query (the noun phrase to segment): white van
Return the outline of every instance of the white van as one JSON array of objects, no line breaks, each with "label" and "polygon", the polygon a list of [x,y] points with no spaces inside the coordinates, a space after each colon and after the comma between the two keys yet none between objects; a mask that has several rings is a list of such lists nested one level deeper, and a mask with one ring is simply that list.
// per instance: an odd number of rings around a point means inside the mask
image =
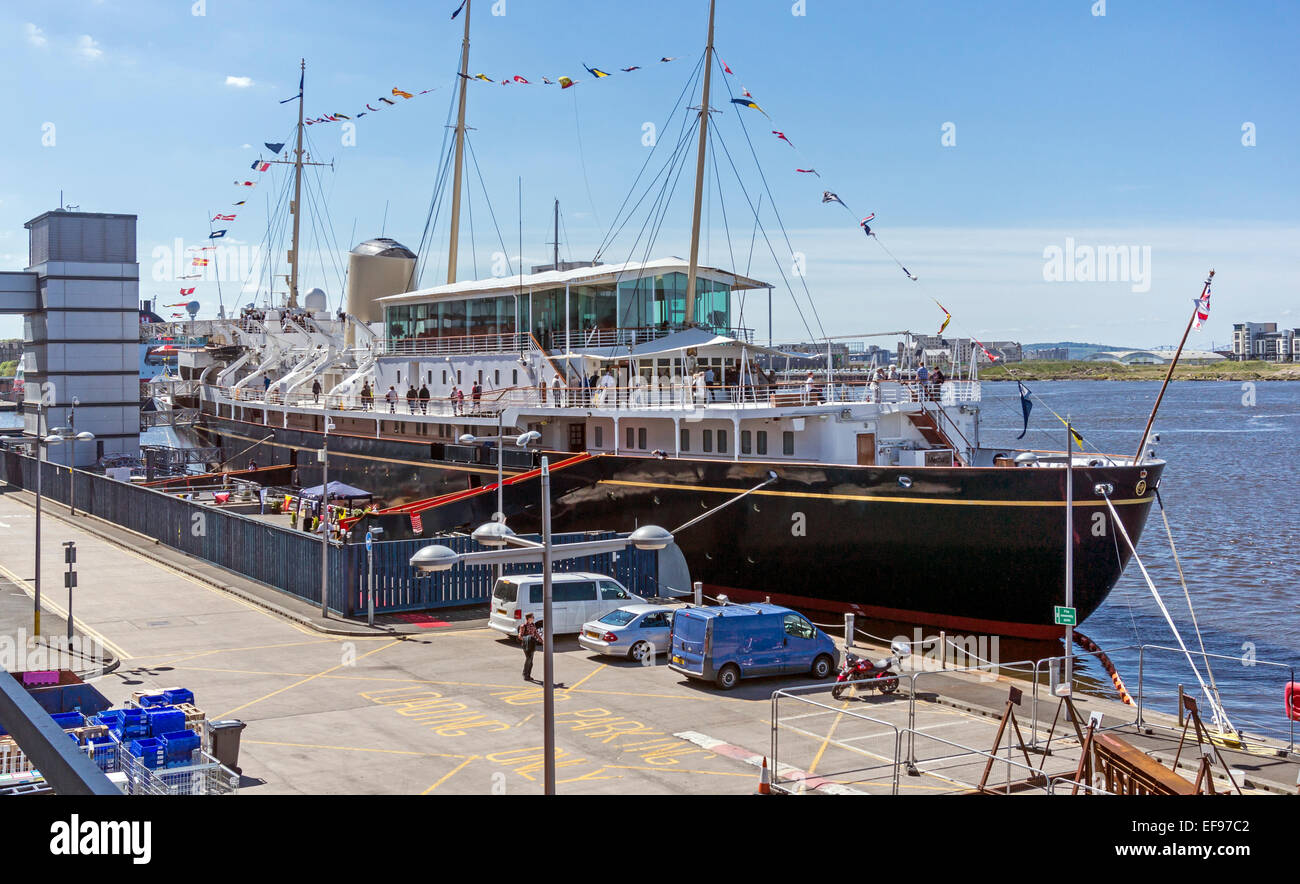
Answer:
[{"label": "white van", "polygon": [[[552,575],[552,634],[577,634],[586,622],[597,619],[626,605],[645,601],[630,592],[615,579],[601,574],[576,572]],[[536,621],[543,620],[543,575],[513,575],[499,580],[494,588],[490,605],[489,628],[515,638],[527,614],[532,613]]]}]

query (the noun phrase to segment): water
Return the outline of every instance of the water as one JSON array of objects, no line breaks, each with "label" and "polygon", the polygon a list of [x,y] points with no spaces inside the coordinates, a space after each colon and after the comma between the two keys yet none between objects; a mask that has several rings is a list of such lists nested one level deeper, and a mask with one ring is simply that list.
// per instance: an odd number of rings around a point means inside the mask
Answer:
[{"label": "water", "polygon": [[[1296,440],[1300,433],[1300,383],[1175,382],[1167,391],[1154,431],[1161,437],[1156,453],[1168,462],[1160,490],[1207,652],[1233,658],[1210,661],[1229,716],[1243,730],[1288,738],[1291,728],[1284,715],[1284,689],[1291,672],[1260,665],[1261,660],[1300,666],[1300,619],[1297,615],[1296,582],[1300,567],[1296,525],[1300,523],[1300,485],[1296,480]],[[1069,414],[1093,450],[1133,455],[1160,383],[1071,381],[1027,383],[1036,396],[1062,416]],[[1177,642],[1135,563],[1131,563],[1107,601],[1080,629],[1110,654],[1132,694],[1137,694],[1138,652],[1117,649],[1147,642],[1177,649]],[[1020,401],[1015,383],[985,383],[982,444],[1064,449],[1065,429],[1042,404],[1036,403],[1025,440],[1014,442],[1021,429]],[[1200,649],[1158,506],[1152,510],[1137,550],[1190,650]],[[1194,674],[1181,653],[1149,652],[1144,664],[1144,694],[1160,708],[1173,712],[1178,683],[1199,697]],[[1203,719],[1209,720],[1207,703],[1200,701]]]}]

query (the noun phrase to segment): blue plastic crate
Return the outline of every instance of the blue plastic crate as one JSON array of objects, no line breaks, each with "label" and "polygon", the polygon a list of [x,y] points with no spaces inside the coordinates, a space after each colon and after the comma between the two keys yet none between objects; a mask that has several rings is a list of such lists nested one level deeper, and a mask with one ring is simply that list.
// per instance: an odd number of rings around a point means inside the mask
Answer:
[{"label": "blue plastic crate", "polygon": [[194,696],[193,692],[187,689],[177,689],[164,692],[164,696],[168,704],[175,705],[185,703],[190,704],[194,704]]},{"label": "blue plastic crate", "polygon": [[159,740],[146,737],[131,741],[128,748],[131,755],[138,757],[147,768],[155,769],[162,764],[163,745]]},{"label": "blue plastic crate", "polygon": [[141,696],[137,701],[139,706],[145,708],[168,705],[171,704],[164,693],[148,695]]},{"label": "blue plastic crate", "polygon": [[184,730],[186,722],[184,712],[168,707],[158,707],[147,710],[147,718],[149,735],[156,738],[166,734]]},{"label": "blue plastic crate", "polygon": [[92,721],[96,724],[104,725],[110,728],[120,728],[124,718],[123,710],[110,709],[101,712],[96,715]]},{"label": "blue plastic crate", "polygon": [[165,758],[168,766],[188,764],[194,751],[200,749],[200,738],[190,730],[182,730],[176,732],[165,734],[161,738]]},{"label": "blue plastic crate", "polygon": [[72,728],[79,728],[85,726],[85,718],[79,712],[66,712],[62,713],[55,713],[51,716],[57,725],[66,730]]}]

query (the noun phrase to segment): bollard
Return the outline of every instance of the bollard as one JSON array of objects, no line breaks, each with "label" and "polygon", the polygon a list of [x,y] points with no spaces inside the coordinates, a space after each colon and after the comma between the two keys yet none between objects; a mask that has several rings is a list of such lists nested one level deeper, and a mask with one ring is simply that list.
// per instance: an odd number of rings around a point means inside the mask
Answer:
[{"label": "bollard", "polygon": [[945,629],[939,632],[940,654],[940,669],[947,669],[946,656],[947,642]]},{"label": "bollard", "polygon": [[855,615],[852,613],[845,613],[844,618],[844,649],[846,653],[851,652],[854,645],[855,633]]}]

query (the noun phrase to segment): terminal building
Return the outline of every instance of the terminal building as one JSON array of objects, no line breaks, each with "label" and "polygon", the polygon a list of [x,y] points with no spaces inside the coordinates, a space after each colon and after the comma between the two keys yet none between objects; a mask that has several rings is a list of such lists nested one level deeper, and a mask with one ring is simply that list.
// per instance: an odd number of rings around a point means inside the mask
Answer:
[{"label": "terminal building", "polygon": [[[44,436],[61,427],[94,433],[95,442],[63,447],[75,450],[77,466],[87,466],[109,455],[139,455],[139,265],[137,260],[136,216],[53,210],[29,221],[29,262],[25,271],[0,273],[0,314],[23,315],[24,335],[21,365],[25,381],[22,408],[25,436]],[[73,452],[64,449],[53,458],[65,464]]]}]

